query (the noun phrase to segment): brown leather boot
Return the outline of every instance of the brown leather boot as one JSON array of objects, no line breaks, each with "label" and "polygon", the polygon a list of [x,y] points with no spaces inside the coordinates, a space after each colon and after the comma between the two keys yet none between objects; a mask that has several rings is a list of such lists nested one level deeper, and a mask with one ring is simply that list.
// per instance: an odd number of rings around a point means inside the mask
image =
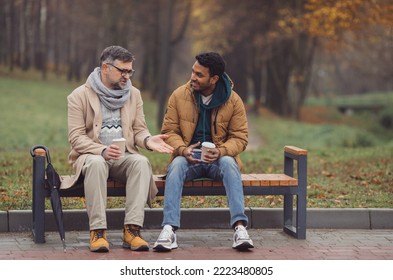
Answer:
[{"label": "brown leather boot", "polygon": [[132,250],[135,251],[148,251],[149,249],[149,244],[144,240],[140,234],[140,226],[132,225],[125,225],[123,231],[123,248],[127,248]]},{"label": "brown leather boot", "polygon": [[90,251],[95,252],[108,252],[109,250],[109,244],[106,237],[106,230],[104,229],[99,229],[97,230],[91,230],[90,233]]}]

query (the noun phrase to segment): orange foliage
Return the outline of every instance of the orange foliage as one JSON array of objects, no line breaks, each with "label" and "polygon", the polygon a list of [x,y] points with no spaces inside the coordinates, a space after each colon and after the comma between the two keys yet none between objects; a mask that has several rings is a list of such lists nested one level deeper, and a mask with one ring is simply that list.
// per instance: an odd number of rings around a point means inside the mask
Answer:
[{"label": "orange foliage", "polygon": [[320,37],[325,37],[332,40],[339,40],[344,31],[357,31],[367,26],[374,25],[381,25],[387,27],[392,27],[393,21],[393,5],[392,1],[362,0],[308,0],[305,8],[307,12],[304,16],[304,23],[310,35]]}]

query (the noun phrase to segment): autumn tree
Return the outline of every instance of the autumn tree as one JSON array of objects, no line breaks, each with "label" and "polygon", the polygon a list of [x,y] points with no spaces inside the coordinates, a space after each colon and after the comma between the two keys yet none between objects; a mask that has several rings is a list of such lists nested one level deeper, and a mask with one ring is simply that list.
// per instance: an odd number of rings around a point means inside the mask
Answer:
[{"label": "autumn tree", "polygon": [[[216,1],[212,8],[208,5],[201,5],[195,16],[199,22],[196,24],[203,27],[197,30],[195,36],[200,39],[200,45],[207,45],[222,52],[228,63],[228,70],[235,83],[235,88],[246,102],[250,98],[246,92],[250,91],[254,100],[255,112],[262,103],[262,99],[269,108],[281,115],[290,115],[293,109],[289,92],[291,77],[297,74],[300,88],[300,81],[303,81],[303,88],[307,81],[300,78],[311,63],[314,44],[303,31],[299,29],[299,24],[293,19],[302,14],[304,1],[253,1]],[[236,85],[240,82],[240,87]]]},{"label": "autumn tree", "polygon": [[[160,126],[167,98],[175,85],[174,80],[180,73],[189,72],[190,68],[174,67],[186,56],[192,56],[202,51],[214,50],[220,52],[227,62],[227,71],[234,82],[234,87],[246,103],[252,103],[255,113],[263,105],[280,115],[296,117],[307,96],[311,78],[315,80],[316,53],[319,57],[317,63],[324,62],[320,55],[328,52],[337,54],[334,66],[342,73],[348,75],[353,71],[359,76],[373,75],[374,79],[363,79],[364,88],[392,88],[393,61],[392,42],[393,3],[389,0],[283,0],[279,1],[245,0],[158,0],[83,0],[0,0],[0,63],[11,71],[15,68],[26,70],[33,68],[39,70],[44,78],[51,72],[67,76],[69,80],[84,80],[98,63],[98,56],[104,47],[116,44],[124,46],[136,54],[135,66],[137,71],[133,81],[145,91],[151,92],[154,99],[158,101],[159,111],[156,122]],[[349,86],[345,75],[341,75],[343,86]],[[378,67],[364,67],[365,61],[372,66],[378,61]],[[351,69],[346,69],[343,61],[351,64]]]},{"label": "autumn tree", "polygon": [[[329,57],[329,61],[321,62],[327,65],[332,65],[336,74],[331,74],[336,82],[336,89],[344,93],[363,92],[371,90],[379,90],[384,91],[393,89],[391,78],[393,74],[393,54],[392,49],[393,33],[393,3],[389,1],[358,0],[354,1],[314,1],[308,1],[306,8],[308,12],[304,17],[304,25],[310,35],[317,38],[320,46],[319,50],[325,57]],[[318,68],[324,67],[319,63]],[[316,93],[320,94],[316,88]]]},{"label": "autumn tree", "polygon": [[[241,84],[252,85],[247,89],[253,94],[255,109],[262,103],[275,112],[284,116],[298,117],[300,108],[303,104],[307,94],[312,72],[316,49],[338,47],[343,38],[349,33],[358,34],[371,26],[380,25],[386,27],[392,23],[391,3],[387,1],[355,0],[331,0],[327,1],[317,0],[273,1],[215,1],[208,6],[204,0],[195,11],[196,25],[201,28],[194,28],[197,48],[209,47],[221,51],[226,58],[234,61],[234,68],[229,62],[228,69],[232,76],[239,80]],[[247,101],[248,95],[240,92],[243,98]],[[247,90],[242,85],[239,91]],[[248,82],[244,83],[245,78]]]}]

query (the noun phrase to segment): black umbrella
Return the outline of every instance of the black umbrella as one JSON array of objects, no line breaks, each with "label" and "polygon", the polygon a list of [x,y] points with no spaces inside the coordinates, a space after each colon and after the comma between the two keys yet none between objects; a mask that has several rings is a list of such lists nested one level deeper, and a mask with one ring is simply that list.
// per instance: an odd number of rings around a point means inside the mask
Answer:
[{"label": "black umbrella", "polygon": [[50,188],[51,195],[50,200],[53,212],[61,239],[63,244],[64,252],[66,251],[65,238],[65,233],[63,219],[63,215],[62,206],[59,193],[59,189],[61,184],[60,176],[56,171],[51,162],[50,154],[48,149],[46,149],[47,164],[46,171],[46,180],[47,184]]}]

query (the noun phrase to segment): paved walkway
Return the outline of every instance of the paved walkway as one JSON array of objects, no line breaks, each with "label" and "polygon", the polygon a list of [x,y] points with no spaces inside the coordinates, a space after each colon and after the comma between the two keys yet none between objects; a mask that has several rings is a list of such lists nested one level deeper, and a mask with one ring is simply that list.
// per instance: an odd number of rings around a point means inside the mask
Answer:
[{"label": "paved walkway", "polygon": [[[228,230],[179,230],[177,235],[180,248],[166,253],[158,253],[151,250],[147,252],[134,252],[121,248],[122,233],[118,231],[109,231],[108,236],[111,246],[109,253],[91,253],[88,248],[89,232],[66,232],[67,251],[64,252],[57,232],[50,232],[46,234],[46,244],[35,244],[32,240],[31,233],[0,233],[0,260],[101,260],[105,259],[116,260],[125,260],[129,259],[142,260],[236,260],[241,259],[248,260],[393,260],[393,230],[332,230],[308,229],[306,240],[297,240],[276,229],[266,230],[250,229],[249,233],[253,240],[256,248],[245,252],[239,252],[231,248],[232,242],[232,232]],[[159,235],[159,230],[144,230],[141,235],[152,244]]]}]

